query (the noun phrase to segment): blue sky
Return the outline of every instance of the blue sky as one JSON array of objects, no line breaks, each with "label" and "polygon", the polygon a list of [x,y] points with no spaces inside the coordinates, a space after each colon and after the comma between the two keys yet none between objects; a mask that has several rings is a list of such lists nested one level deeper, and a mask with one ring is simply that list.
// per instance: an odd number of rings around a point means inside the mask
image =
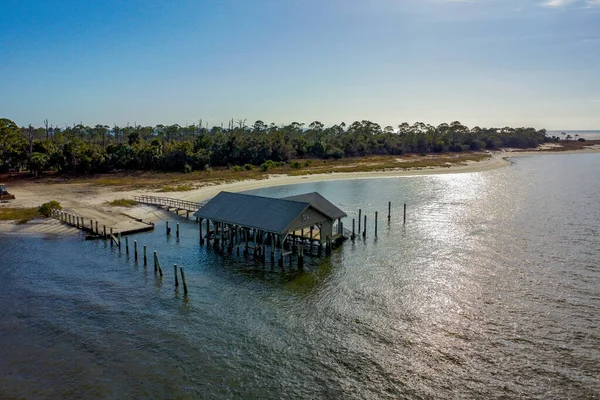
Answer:
[{"label": "blue sky", "polygon": [[3,0],[0,7],[0,117],[10,118],[18,124],[41,126],[46,117],[53,125],[89,124],[191,124],[201,119],[213,126],[234,118],[278,123],[322,121],[327,124],[369,119],[384,126],[417,121],[434,124],[458,120],[469,126],[531,126],[550,129],[600,129],[600,0],[219,0],[203,1],[171,0],[39,1]]}]

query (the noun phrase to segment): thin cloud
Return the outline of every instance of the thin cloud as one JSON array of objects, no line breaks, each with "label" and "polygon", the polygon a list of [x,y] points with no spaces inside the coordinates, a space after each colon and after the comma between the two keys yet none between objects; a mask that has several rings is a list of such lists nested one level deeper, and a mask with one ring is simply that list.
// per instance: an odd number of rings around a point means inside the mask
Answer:
[{"label": "thin cloud", "polygon": [[600,0],[545,0],[539,4],[540,6],[548,8],[562,8],[568,6],[572,4],[576,4],[581,6],[585,8],[589,8],[600,7]]}]

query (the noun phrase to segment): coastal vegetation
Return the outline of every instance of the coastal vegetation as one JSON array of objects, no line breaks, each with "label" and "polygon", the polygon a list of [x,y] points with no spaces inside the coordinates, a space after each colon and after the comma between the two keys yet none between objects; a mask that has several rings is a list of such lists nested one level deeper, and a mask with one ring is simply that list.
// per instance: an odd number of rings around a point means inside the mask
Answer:
[{"label": "coastal vegetation", "polygon": [[40,216],[39,208],[18,208],[4,207],[0,207],[0,221],[18,221],[18,223],[25,223],[36,217]]},{"label": "coastal vegetation", "polygon": [[110,202],[108,204],[112,206],[131,207],[135,206],[139,203],[138,202],[132,199],[127,199],[123,198],[121,199],[117,199]]},{"label": "coastal vegetation", "polygon": [[54,200],[52,200],[41,205],[38,210],[39,214],[40,214],[46,217],[50,217],[52,210],[62,210],[62,207],[58,201]]},{"label": "coastal vegetation", "polygon": [[506,147],[527,149],[533,148],[546,141],[559,139],[546,137],[546,131],[532,128],[470,128],[457,121],[436,126],[420,123],[382,127],[378,124],[367,120],[353,122],[349,125],[342,123],[327,127],[317,120],[307,125],[296,122],[285,125],[267,124],[260,120],[247,127],[245,120],[230,121],[228,127],[214,126],[210,129],[201,122],[187,126],[171,125],[142,126],[135,124],[122,127],[102,125],[88,126],[81,123],[62,127],[52,126],[46,120],[43,127],[19,127],[10,119],[0,118],[0,173],[15,170],[26,170],[37,176],[49,170],[64,174],[78,174],[105,173],[115,171],[154,171],[186,173],[198,171],[211,175],[216,168],[224,168],[236,174],[261,176],[264,172],[278,173],[289,166],[297,173],[310,173],[321,161],[350,160],[374,156],[438,155],[444,153],[459,153]]}]

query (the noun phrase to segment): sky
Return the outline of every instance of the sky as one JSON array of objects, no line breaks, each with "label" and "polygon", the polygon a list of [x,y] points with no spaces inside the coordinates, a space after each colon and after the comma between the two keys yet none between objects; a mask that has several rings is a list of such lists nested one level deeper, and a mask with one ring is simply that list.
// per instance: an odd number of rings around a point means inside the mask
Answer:
[{"label": "sky", "polygon": [[456,121],[480,127],[531,126],[540,129],[600,129],[600,0],[163,0],[117,0],[90,1],[2,0],[0,7],[0,118],[8,118],[20,125],[42,126],[45,118],[54,126],[85,124],[189,125],[201,120],[211,126],[246,118],[248,126],[257,120],[279,124],[320,121],[327,125],[367,119],[384,126],[418,122],[433,124]]}]

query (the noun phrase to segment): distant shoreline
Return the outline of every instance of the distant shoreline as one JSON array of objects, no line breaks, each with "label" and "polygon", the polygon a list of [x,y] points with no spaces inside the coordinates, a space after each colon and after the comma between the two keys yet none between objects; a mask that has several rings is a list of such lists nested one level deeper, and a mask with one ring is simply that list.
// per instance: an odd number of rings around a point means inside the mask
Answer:
[{"label": "distant shoreline", "polygon": [[[201,202],[213,197],[221,191],[242,192],[270,187],[337,180],[390,178],[463,173],[485,172],[505,167],[511,164],[508,158],[539,155],[600,153],[600,145],[584,150],[560,151],[549,151],[545,149],[531,151],[507,150],[488,152],[491,156],[485,160],[447,167],[426,167],[407,170],[402,169],[362,172],[341,172],[296,176],[272,174],[266,179],[241,180],[229,183],[222,183],[201,187],[187,192],[173,192],[167,194],[145,189],[119,191],[114,188],[97,186],[81,183],[39,183],[15,184],[10,191],[16,195],[16,200],[0,205],[17,208],[37,207],[45,201],[58,200],[66,211],[83,216],[86,222],[92,219],[117,231],[135,229],[140,223],[134,219],[142,219],[144,223],[165,220],[172,215],[165,211],[142,205],[130,208],[108,206],[108,202],[118,199],[144,195],[162,196]],[[0,234],[55,234],[60,235],[77,234],[77,230],[50,219],[37,220],[24,224],[18,224],[13,221],[0,221]]]}]

